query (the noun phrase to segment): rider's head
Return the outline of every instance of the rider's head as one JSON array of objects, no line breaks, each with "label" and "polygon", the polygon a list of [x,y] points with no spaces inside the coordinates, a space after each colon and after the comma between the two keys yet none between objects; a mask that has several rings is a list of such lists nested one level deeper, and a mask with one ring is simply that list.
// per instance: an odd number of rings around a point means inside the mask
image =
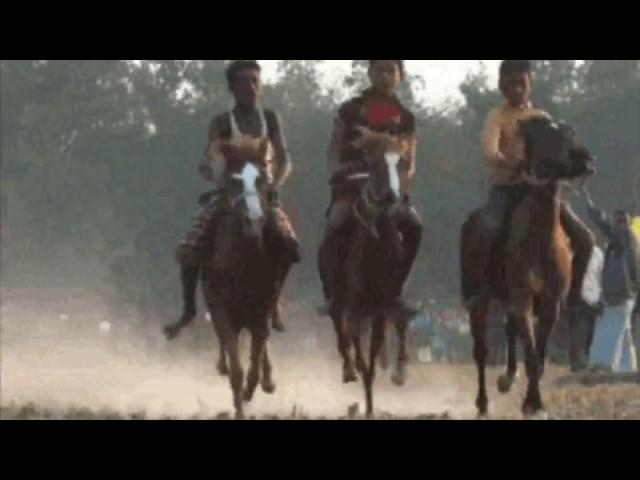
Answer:
[{"label": "rider's head", "polygon": [[226,74],[228,85],[231,92],[235,98],[236,103],[242,106],[254,108],[259,102],[261,93],[261,66],[254,60],[236,60],[231,63],[227,69]]},{"label": "rider's head", "polygon": [[515,108],[521,107],[530,101],[532,92],[532,77],[531,62],[528,60],[504,60],[500,67],[500,77],[499,84],[501,92],[511,106]]},{"label": "rider's head", "polygon": [[369,78],[374,90],[379,93],[387,95],[392,95],[398,88],[405,77],[404,60],[369,60]]}]

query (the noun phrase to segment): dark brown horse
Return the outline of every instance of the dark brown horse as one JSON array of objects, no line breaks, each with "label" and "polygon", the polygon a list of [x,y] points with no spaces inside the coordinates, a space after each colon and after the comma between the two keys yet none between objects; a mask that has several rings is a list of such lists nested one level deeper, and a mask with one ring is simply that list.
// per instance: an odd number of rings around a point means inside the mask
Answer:
[{"label": "dark brown horse", "polygon": [[[357,380],[356,370],[362,377],[365,389],[368,417],[373,415],[373,384],[375,377],[377,360],[385,340],[386,326],[390,320],[395,327],[398,337],[398,354],[396,368],[392,377],[395,385],[403,385],[406,378],[406,366],[408,359],[406,347],[406,338],[410,317],[414,314],[401,304],[397,292],[402,290],[400,270],[404,253],[403,242],[394,218],[397,209],[404,208],[401,198],[398,166],[400,155],[391,149],[369,158],[369,173],[352,175],[346,181],[361,183],[361,195],[352,208],[357,222],[349,239],[348,253],[345,264],[346,287],[336,295],[335,307],[331,313],[338,340],[338,347],[344,361],[343,378],[345,383]],[[371,320],[368,362],[365,361],[361,339],[361,328],[366,318]],[[355,363],[352,355],[352,348],[355,352]]]},{"label": "dark brown horse", "polygon": [[[487,313],[491,299],[499,300],[507,309],[507,373],[499,378],[498,387],[502,393],[509,392],[517,375],[516,336],[520,335],[525,351],[525,363],[528,385],[523,407],[524,415],[544,415],[544,407],[538,383],[544,371],[547,341],[569,291],[572,279],[572,254],[567,237],[560,223],[560,181],[592,175],[594,159],[585,149],[574,142],[574,133],[570,128],[556,124],[545,116],[524,122],[520,125],[527,143],[527,159],[525,170],[529,182],[523,188],[522,199],[513,211],[505,237],[496,247],[488,271],[480,272],[475,266],[476,246],[481,239],[481,212],[474,213],[462,228],[461,243],[461,262],[464,300],[469,310],[474,341],[474,355],[479,377],[479,392],[476,403],[480,416],[488,414],[488,400],[485,381]],[[487,285],[491,287],[492,298],[478,297],[479,291]],[[481,300],[470,303],[473,298]]]},{"label": "dark brown horse", "polygon": [[[266,228],[269,210],[265,195],[267,176],[264,170],[251,163],[229,163],[225,182],[224,213],[220,218],[215,255],[211,263],[203,269],[203,291],[221,346],[221,359],[218,367],[222,375],[227,373],[226,356],[229,362],[228,370],[237,418],[244,418],[243,403],[252,399],[259,382],[266,393],[273,393],[275,389],[267,347],[270,330],[270,318],[276,308],[282,281],[279,272],[283,262],[278,257],[282,251],[271,228]],[[245,387],[243,370],[240,359],[239,335],[246,328],[251,334],[251,360]]]}]

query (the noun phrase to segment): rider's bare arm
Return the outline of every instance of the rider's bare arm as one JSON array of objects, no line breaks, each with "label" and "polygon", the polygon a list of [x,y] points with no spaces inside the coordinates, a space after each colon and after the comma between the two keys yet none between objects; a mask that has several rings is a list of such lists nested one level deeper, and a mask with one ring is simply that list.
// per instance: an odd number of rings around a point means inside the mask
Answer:
[{"label": "rider's bare arm", "polygon": [[417,136],[414,132],[412,135],[408,136],[401,141],[406,142],[407,153],[405,158],[406,172],[409,180],[412,180],[415,175],[416,171],[417,144]]},{"label": "rider's bare arm", "polygon": [[276,189],[280,188],[285,183],[291,172],[292,168],[292,164],[280,116],[276,113],[274,113],[275,118],[273,131],[270,139],[273,146],[275,155],[273,184]]},{"label": "rider's bare arm", "polygon": [[500,142],[502,133],[500,121],[500,116],[498,110],[491,113],[486,122],[483,137],[483,146],[485,162],[486,166],[490,168],[502,168],[507,166],[507,159],[500,149]]}]

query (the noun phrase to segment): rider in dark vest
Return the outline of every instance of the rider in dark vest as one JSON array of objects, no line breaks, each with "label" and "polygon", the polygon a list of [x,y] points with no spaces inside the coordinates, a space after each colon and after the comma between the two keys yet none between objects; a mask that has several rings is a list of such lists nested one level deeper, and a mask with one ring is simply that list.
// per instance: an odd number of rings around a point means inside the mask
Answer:
[{"label": "rider in dark vest", "polygon": [[[244,159],[259,158],[265,146],[273,154],[268,157],[266,168],[271,178],[271,185],[269,195],[270,207],[267,212],[266,228],[273,228],[287,246],[286,260],[297,264],[300,260],[296,235],[278,200],[278,192],[291,171],[291,162],[280,118],[274,111],[261,108],[260,103],[261,86],[260,67],[256,61],[235,61],[227,68],[227,81],[236,103],[233,109],[214,118],[209,131],[209,139],[199,171],[206,180],[214,184],[214,189],[201,198],[201,209],[185,239],[177,249],[176,257],[181,266],[181,275],[184,303],[182,316],[177,325],[183,326],[192,321],[196,314],[196,291],[204,255],[210,256],[216,239],[216,221],[219,211],[218,207],[223,187],[223,178],[227,159],[236,156]],[[273,318],[275,330],[285,330],[277,312]],[[173,336],[170,330],[168,336]]]}]

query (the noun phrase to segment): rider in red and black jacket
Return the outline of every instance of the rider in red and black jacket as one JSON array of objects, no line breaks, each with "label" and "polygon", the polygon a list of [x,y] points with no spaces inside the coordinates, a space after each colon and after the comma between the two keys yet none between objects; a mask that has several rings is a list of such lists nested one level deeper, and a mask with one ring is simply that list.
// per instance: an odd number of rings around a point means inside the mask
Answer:
[{"label": "rider in red and black jacket", "polygon": [[400,162],[401,191],[403,195],[403,206],[396,215],[397,223],[403,237],[407,253],[401,273],[402,285],[407,281],[417,255],[423,229],[421,219],[409,199],[409,187],[415,173],[415,166],[417,141],[415,116],[401,103],[395,92],[405,78],[404,60],[369,60],[369,76],[372,86],[360,95],[344,103],[339,110],[335,123],[328,154],[330,173],[332,177],[332,200],[327,216],[325,235],[320,251],[320,267],[327,305],[324,310],[329,312],[333,299],[332,289],[340,289],[341,270],[346,254],[346,245],[341,240],[348,236],[353,225],[352,206],[360,194],[359,187],[344,180],[349,174],[366,172],[368,168],[362,150],[353,145],[361,137],[363,128],[376,133],[389,135],[403,144],[405,153]]}]

